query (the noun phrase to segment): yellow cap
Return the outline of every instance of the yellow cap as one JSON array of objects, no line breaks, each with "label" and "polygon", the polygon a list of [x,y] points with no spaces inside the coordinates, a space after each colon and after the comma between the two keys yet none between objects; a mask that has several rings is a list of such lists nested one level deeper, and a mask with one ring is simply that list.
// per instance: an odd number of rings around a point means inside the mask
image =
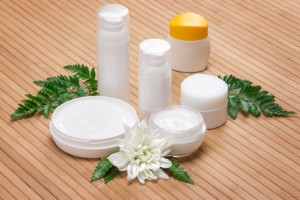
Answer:
[{"label": "yellow cap", "polygon": [[200,40],[208,36],[208,21],[203,17],[195,13],[190,12],[186,12],[178,15],[173,18],[170,23],[170,34],[173,38],[181,40],[193,41],[194,40]]}]

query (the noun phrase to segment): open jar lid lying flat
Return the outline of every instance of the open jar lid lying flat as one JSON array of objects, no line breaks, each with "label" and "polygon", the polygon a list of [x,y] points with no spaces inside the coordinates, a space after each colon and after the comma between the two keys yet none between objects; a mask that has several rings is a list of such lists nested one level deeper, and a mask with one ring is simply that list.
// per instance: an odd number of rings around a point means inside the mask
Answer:
[{"label": "open jar lid lying flat", "polygon": [[[100,96],[94,96],[90,97],[82,97],[66,102],[58,107],[53,114],[50,129],[52,137],[57,145],[63,150],[70,154],[77,156],[88,158],[94,158],[106,156],[113,152],[106,150],[108,148],[117,150],[118,143],[118,139],[123,138],[125,131],[123,125],[125,123],[130,126],[135,125],[138,121],[137,113],[134,108],[124,101],[110,97]],[[89,152],[85,150],[89,148]]]}]

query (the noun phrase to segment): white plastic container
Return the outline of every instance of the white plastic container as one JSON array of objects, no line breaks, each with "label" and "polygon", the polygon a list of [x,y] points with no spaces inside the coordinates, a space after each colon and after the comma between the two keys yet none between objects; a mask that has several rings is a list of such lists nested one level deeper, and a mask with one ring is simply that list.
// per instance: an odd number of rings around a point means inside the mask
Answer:
[{"label": "white plastic container", "polygon": [[170,25],[170,33],[168,39],[171,45],[171,65],[173,70],[184,72],[192,72],[203,71],[206,67],[208,63],[210,52],[210,39],[208,35],[208,23],[206,19],[199,15],[195,13],[187,12],[176,16],[171,20]]},{"label": "white plastic container", "polygon": [[97,33],[98,77],[98,84],[99,94],[104,96],[108,96],[121,99],[128,102],[129,100],[129,53],[129,38],[128,15],[128,9],[122,5],[114,4],[109,4],[102,7],[97,10]]},{"label": "white plastic container", "polygon": [[181,104],[191,107],[199,111],[202,115],[204,119],[207,129],[210,129],[218,127],[225,123],[227,119],[227,108],[228,88],[227,84],[222,80],[214,76],[205,74],[195,74],[186,78],[181,84]]},{"label": "white plastic container", "polygon": [[159,109],[152,113],[149,120],[149,128],[151,133],[157,131],[164,137],[168,138],[171,143],[171,151],[169,154],[170,156],[179,157],[188,156],[194,152],[200,147],[204,140],[206,133],[206,127],[201,114],[197,111],[191,108],[184,106],[171,106]]},{"label": "white plastic container", "polygon": [[147,39],[140,43],[139,50],[139,100],[140,114],[141,118],[148,118],[152,112],[158,108],[167,106],[171,105],[172,101],[172,72],[169,61],[170,57],[170,45],[167,41],[160,39]]},{"label": "white plastic container", "polygon": [[123,124],[125,123],[132,127],[138,122],[138,118],[136,112],[132,106],[125,102],[116,98],[101,96],[95,96],[93,97],[82,97],[66,102],[58,107],[53,114],[50,125],[50,129],[52,137],[57,146],[67,153],[76,156],[86,158],[96,158],[105,157],[117,151],[119,143],[119,139],[124,138],[124,129]]}]

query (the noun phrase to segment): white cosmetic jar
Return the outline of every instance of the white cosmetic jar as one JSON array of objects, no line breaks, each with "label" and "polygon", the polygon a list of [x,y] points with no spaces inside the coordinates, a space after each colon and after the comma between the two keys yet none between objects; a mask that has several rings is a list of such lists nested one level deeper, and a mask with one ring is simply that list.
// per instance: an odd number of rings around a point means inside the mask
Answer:
[{"label": "white cosmetic jar", "polygon": [[138,118],[135,109],[126,102],[115,98],[103,96],[92,96],[90,97],[83,97],[72,100],[62,104],[54,111],[50,125],[50,131],[53,139],[57,146],[67,153],[76,156],[86,158],[96,158],[105,157],[117,151],[118,151],[119,139],[124,138],[124,123],[130,126],[135,126],[138,122]]},{"label": "white cosmetic jar", "polygon": [[164,108],[160,108],[152,113],[149,119],[149,127],[150,133],[158,132],[163,137],[167,138],[171,144],[171,151],[168,155],[176,157],[181,157],[190,155],[194,152],[200,147],[204,140],[206,133],[206,127],[201,114],[197,111],[191,108],[185,106],[179,105],[175,105]]},{"label": "white cosmetic jar", "polygon": [[196,13],[190,12],[185,12],[187,13],[182,13],[174,17],[170,22],[170,29],[168,39],[171,45],[171,65],[173,70],[184,72],[194,72],[203,71],[207,66],[210,54],[210,39],[208,33],[208,21],[202,16]]},{"label": "white cosmetic jar", "polygon": [[199,111],[203,117],[206,125],[207,129],[210,129],[218,127],[222,125],[226,122],[227,118],[227,109],[228,87],[226,83],[222,80],[214,76],[206,74],[195,74],[186,78],[181,84],[181,104],[191,107]]}]

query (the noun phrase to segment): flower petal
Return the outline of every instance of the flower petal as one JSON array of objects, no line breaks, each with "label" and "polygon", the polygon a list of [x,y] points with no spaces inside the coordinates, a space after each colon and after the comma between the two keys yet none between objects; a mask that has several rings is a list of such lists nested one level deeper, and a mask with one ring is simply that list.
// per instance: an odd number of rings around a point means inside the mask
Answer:
[{"label": "flower petal", "polygon": [[159,154],[160,155],[161,154],[161,150],[157,148],[154,148],[150,150],[151,152],[151,153],[155,154]]},{"label": "flower petal", "polygon": [[149,132],[148,129],[148,123],[146,119],[142,120],[139,126],[140,130],[145,133],[145,132]]},{"label": "flower petal", "polygon": [[157,162],[152,162],[148,164],[147,163],[147,168],[153,171],[155,171],[160,168],[160,163],[156,161]]},{"label": "flower petal", "polygon": [[127,180],[130,181],[136,178],[138,174],[137,167],[134,163],[130,163],[127,167]]},{"label": "flower petal", "polygon": [[127,166],[129,163],[129,161],[126,155],[122,152],[116,152],[118,153],[111,154],[108,158],[109,161],[121,171],[125,171]]},{"label": "flower petal", "polygon": [[143,171],[139,173],[138,175],[138,179],[143,185],[145,183],[144,179],[147,179],[147,177],[144,171]]},{"label": "flower petal", "polygon": [[139,166],[138,171],[141,172],[145,170],[146,166],[146,164],[145,163],[141,163]]},{"label": "flower petal", "polygon": [[159,178],[164,179],[169,179],[169,177],[164,171],[159,168],[158,170],[152,172]]},{"label": "flower petal", "polygon": [[139,172],[139,165],[135,164],[133,164],[132,169],[132,174],[135,176],[133,177],[137,177]]},{"label": "flower petal", "polygon": [[145,183],[144,179],[140,178],[140,176],[138,176],[138,179],[141,184],[145,184]]},{"label": "flower petal", "polygon": [[161,156],[165,156],[172,151],[170,150],[172,149],[166,149],[162,151]]},{"label": "flower petal", "polygon": [[154,175],[152,171],[147,169],[144,170],[146,171],[144,171],[146,176],[148,180],[154,180]]},{"label": "flower petal", "polygon": [[170,160],[163,157],[161,157],[160,162],[160,167],[163,168],[168,168],[172,166],[172,162]]}]

